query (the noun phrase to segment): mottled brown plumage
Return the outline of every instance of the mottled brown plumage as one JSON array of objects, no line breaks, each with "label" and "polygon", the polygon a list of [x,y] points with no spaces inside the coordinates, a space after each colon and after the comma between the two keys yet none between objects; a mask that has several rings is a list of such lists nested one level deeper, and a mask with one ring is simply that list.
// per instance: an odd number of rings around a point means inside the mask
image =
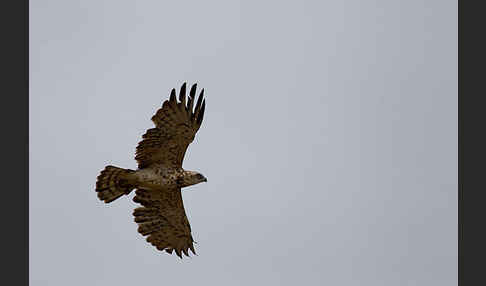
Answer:
[{"label": "mottled brown plumage", "polygon": [[193,85],[186,101],[186,86],[184,82],[179,93],[179,101],[177,101],[175,88],[171,91],[170,98],[164,102],[162,106],[152,118],[156,128],[149,129],[143,136],[143,140],[137,146],[135,159],[138,163],[138,170],[132,170],[124,169],[113,166],[107,166],[98,177],[96,185],[96,191],[100,200],[109,203],[124,195],[129,194],[133,189],[137,189],[133,201],[143,205],[134,210],[135,221],[139,225],[138,230],[142,235],[147,236],[146,240],[159,250],[164,250],[170,254],[174,251],[182,259],[182,253],[189,257],[188,250],[190,250],[195,254],[191,229],[184,208],[180,188],[207,181],[203,175],[193,171],[187,171],[182,168],[183,158],[188,146],[193,140],[202,123],[205,109],[204,89],[200,94],[195,104],[196,84]]}]

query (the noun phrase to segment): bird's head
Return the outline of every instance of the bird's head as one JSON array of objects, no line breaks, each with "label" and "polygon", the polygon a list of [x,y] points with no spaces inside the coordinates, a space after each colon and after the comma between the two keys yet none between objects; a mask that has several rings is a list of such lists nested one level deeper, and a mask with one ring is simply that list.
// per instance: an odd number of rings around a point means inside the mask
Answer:
[{"label": "bird's head", "polygon": [[199,173],[194,171],[184,171],[181,176],[178,180],[178,182],[177,182],[180,187],[184,187],[197,184],[203,182],[207,182],[207,181],[206,177]]}]

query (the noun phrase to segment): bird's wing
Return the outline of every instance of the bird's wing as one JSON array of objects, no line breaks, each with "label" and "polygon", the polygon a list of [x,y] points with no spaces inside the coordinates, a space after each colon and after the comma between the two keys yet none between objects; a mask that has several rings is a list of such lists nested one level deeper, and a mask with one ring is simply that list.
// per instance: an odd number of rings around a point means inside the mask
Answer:
[{"label": "bird's wing", "polygon": [[193,140],[202,123],[205,107],[205,100],[203,100],[204,88],[200,94],[194,108],[193,109],[196,92],[196,83],[192,86],[186,102],[186,83],[184,83],[180,90],[178,103],[175,89],[172,89],[169,100],[166,100],[161,107],[151,119],[155,124],[155,128],[150,129],[143,135],[143,139],[137,146],[135,159],[138,161],[138,168],[144,168],[155,163],[170,167],[178,168],[182,167],[183,158],[188,146]]},{"label": "bird's wing", "polygon": [[153,245],[160,251],[164,250],[172,255],[173,250],[182,259],[181,252],[188,256],[188,248],[195,254],[193,243],[194,241],[191,232],[191,228],[185,213],[180,188],[173,188],[175,189],[151,190],[137,189],[133,201],[141,204],[144,206],[135,209],[133,213],[135,220],[139,225],[138,230],[144,236],[148,235],[146,240]]}]

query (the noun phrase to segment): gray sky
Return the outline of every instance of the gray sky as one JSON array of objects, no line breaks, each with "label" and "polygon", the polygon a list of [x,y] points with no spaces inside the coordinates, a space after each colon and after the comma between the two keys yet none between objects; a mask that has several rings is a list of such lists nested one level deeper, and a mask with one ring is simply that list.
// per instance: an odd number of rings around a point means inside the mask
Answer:
[{"label": "gray sky", "polygon": [[[390,0],[270,1],[194,1],[30,0],[30,285],[138,285],[146,284],[185,285],[457,285],[457,1]],[[207,100],[205,121],[185,156],[184,168],[203,172],[209,182],[183,189],[183,197],[199,256],[184,260],[156,251],[138,232],[132,216],[133,194],[106,205],[97,199],[94,188],[97,175],[108,164],[135,169],[134,151],[144,132],[153,126],[150,118],[174,88],[186,81],[205,88]]]}]

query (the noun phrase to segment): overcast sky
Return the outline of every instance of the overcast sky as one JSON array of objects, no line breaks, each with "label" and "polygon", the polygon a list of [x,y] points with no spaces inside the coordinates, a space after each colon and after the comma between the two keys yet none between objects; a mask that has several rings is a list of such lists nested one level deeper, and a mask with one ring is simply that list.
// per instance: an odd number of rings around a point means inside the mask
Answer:
[{"label": "overcast sky", "polygon": [[[32,0],[30,10],[30,285],[252,285],[435,285],[457,285],[457,0],[419,0],[237,1],[190,1]],[[207,103],[204,123],[187,151],[183,168],[200,171],[209,181],[183,190],[184,201],[199,256],[183,260],[158,251],[139,234],[132,216],[132,194],[107,205],[99,201],[94,190],[97,175],[108,164],[135,169],[134,151],[144,132],[153,125],[150,119],[174,87],[179,88],[184,81],[205,88]]]}]

